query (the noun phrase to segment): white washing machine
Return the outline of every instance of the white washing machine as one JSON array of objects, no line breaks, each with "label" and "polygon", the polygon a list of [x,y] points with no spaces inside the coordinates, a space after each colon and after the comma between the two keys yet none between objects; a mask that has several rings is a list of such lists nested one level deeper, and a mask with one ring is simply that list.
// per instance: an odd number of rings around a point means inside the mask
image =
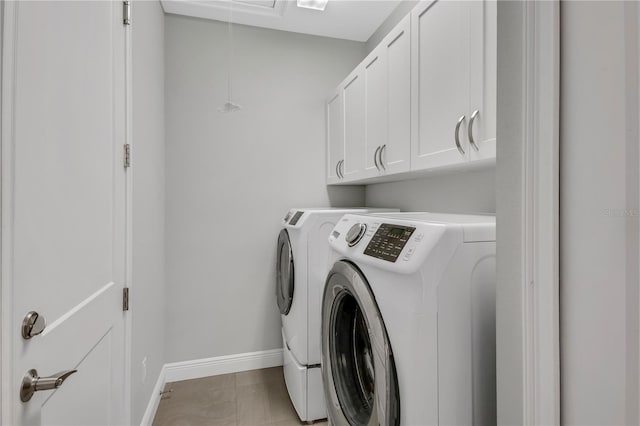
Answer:
[{"label": "white washing machine", "polygon": [[416,213],[395,214],[347,215],[339,221],[329,238],[334,263],[327,276],[322,308],[322,368],[329,421],[334,425],[496,425],[495,340],[495,221],[494,216],[480,216]]},{"label": "white washing machine", "polygon": [[330,266],[328,237],[339,219],[347,213],[363,213],[377,211],[397,211],[397,209],[312,208],[314,209],[292,209],[283,220],[283,228],[278,237],[277,250],[277,267],[276,296],[282,319],[282,330],[284,353],[284,376],[291,400],[301,420],[310,421],[326,418],[325,404],[320,367],[321,354],[320,343],[321,311],[322,292],[326,276]]}]

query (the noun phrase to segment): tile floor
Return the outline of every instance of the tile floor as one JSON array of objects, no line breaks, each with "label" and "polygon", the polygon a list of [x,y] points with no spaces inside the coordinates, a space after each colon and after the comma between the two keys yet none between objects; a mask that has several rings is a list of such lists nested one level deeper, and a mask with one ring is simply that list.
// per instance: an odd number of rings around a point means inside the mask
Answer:
[{"label": "tile floor", "polygon": [[[152,426],[209,426],[228,425],[241,426],[258,425],[287,426],[302,425],[289,399],[281,367],[271,368],[170,383],[166,383],[165,390],[173,389],[173,392],[165,394],[170,397],[161,400]],[[313,425],[327,425],[326,421],[319,421]]]}]

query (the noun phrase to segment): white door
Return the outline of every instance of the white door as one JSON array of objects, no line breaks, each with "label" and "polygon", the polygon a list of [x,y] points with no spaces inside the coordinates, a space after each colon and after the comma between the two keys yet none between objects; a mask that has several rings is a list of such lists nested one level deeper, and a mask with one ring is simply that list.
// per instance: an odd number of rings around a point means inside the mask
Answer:
[{"label": "white door", "polygon": [[338,182],[340,179],[340,168],[344,155],[344,124],[343,105],[341,93],[337,92],[331,96],[327,104],[327,160],[327,183],[329,184]]},{"label": "white door", "polygon": [[345,155],[342,169],[345,181],[349,181],[362,178],[365,166],[366,128],[365,83],[359,67],[346,81],[342,93],[344,100],[345,150]]},{"label": "white door", "polygon": [[[2,128],[2,423],[9,425],[114,425],[128,423],[126,412],[124,318],[122,296],[125,279],[125,174],[123,167],[123,145],[125,141],[125,31],[122,21],[122,2],[33,2],[4,2],[3,33]],[[36,391],[28,402],[21,402],[20,389],[23,378],[30,369],[36,369],[39,376],[46,377],[65,370],[77,370],[57,389]],[[28,311],[35,311],[47,320],[44,332],[27,340],[21,336],[21,325]]]},{"label": "white door", "polygon": [[368,56],[364,63],[365,93],[366,133],[364,151],[362,152],[364,164],[364,170],[361,177],[372,177],[377,176],[382,173],[383,169],[379,162],[379,152],[387,142],[388,136],[388,128],[387,113],[388,109],[387,98],[387,67],[384,49],[378,47]]},{"label": "white door", "polygon": [[[472,137],[477,147],[470,146],[470,160],[477,160],[495,158],[496,142],[497,56],[497,2],[493,0],[473,2],[469,4],[470,18],[470,46],[471,72],[470,99],[468,139]],[[470,122],[475,113],[475,118]]]},{"label": "white door", "polygon": [[382,46],[385,50],[387,74],[387,94],[388,114],[387,118],[388,130],[387,139],[380,155],[381,164],[386,174],[410,171],[411,125],[411,40],[410,27],[411,23],[410,16],[406,16],[383,41]]},{"label": "white door", "polygon": [[[422,169],[449,165],[468,161],[468,142],[466,136],[466,126],[468,122],[469,98],[469,14],[467,3],[451,0],[440,0],[425,5],[412,11],[414,77],[414,86],[418,92],[414,105],[415,129],[416,133],[412,148],[412,169]],[[461,147],[456,146],[456,132]]]}]

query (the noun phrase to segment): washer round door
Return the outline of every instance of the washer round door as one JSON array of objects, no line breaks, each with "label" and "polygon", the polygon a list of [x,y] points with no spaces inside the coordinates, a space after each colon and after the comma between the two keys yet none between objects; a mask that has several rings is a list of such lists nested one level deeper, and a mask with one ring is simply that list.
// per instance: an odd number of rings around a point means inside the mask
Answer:
[{"label": "washer round door", "polygon": [[346,261],[336,262],[328,275],[325,286],[322,310],[322,372],[328,415],[332,424],[357,426],[400,425],[400,401],[396,370],[391,347],[382,318],[369,285],[363,275],[356,266]]},{"label": "washer round door", "polygon": [[294,289],[294,263],[292,251],[287,229],[282,229],[278,237],[277,247],[276,282],[276,293],[277,303],[281,314],[286,315],[289,313],[293,299]]}]

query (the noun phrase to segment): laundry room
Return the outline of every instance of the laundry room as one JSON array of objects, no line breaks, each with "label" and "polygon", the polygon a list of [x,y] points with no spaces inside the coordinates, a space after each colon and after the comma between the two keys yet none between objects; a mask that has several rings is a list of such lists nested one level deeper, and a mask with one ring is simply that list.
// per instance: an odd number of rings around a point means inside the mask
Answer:
[{"label": "laundry room", "polygon": [[447,0],[77,0],[2,2],[1,213],[1,310],[2,320],[0,417],[2,425],[319,425],[350,426],[640,424],[639,203],[640,6],[636,2]]}]

